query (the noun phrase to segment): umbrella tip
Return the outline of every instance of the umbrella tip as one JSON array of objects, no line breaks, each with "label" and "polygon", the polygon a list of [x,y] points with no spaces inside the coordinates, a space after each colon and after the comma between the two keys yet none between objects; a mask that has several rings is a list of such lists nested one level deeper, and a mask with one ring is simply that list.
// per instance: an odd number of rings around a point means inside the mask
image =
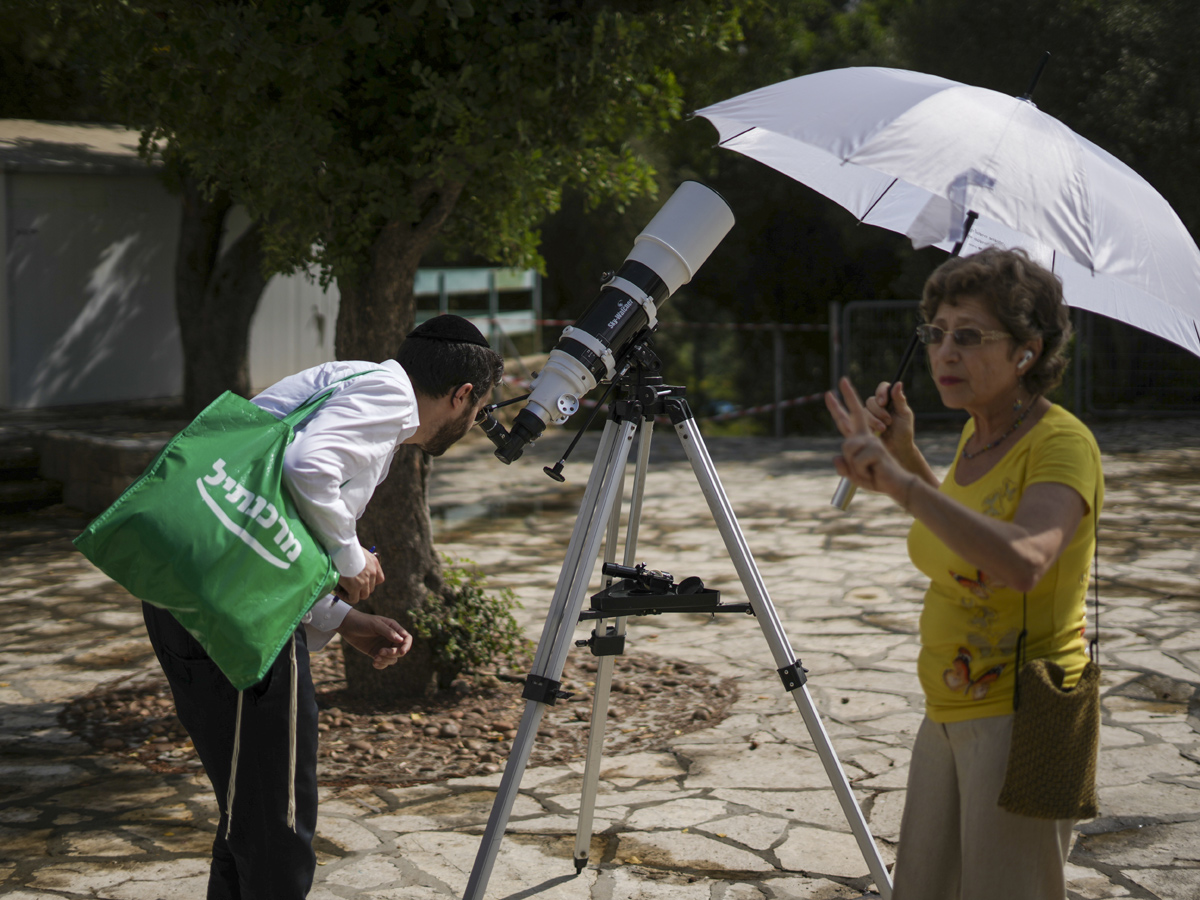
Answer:
[{"label": "umbrella tip", "polygon": [[1044,51],[1029,85],[1026,92],[1018,98],[1022,100],[1032,101],[1032,96],[1044,69],[1051,56],[1050,51]]}]

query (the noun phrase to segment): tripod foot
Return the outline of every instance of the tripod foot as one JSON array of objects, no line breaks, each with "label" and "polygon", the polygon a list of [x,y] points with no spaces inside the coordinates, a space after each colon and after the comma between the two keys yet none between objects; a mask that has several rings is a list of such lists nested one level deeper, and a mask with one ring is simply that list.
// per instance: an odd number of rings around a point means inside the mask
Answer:
[{"label": "tripod foot", "polygon": [[587,855],[582,857],[575,857],[573,861],[574,863],[576,876],[581,873],[588,863],[588,859]]}]

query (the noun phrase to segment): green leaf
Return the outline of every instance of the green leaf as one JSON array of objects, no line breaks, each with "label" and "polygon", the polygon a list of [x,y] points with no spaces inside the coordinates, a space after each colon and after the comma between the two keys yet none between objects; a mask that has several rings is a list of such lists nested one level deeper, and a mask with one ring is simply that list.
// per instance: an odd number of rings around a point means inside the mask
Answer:
[{"label": "green leaf", "polygon": [[374,18],[364,15],[355,15],[351,21],[350,32],[353,39],[358,43],[364,45],[377,43],[379,39],[376,22]]}]

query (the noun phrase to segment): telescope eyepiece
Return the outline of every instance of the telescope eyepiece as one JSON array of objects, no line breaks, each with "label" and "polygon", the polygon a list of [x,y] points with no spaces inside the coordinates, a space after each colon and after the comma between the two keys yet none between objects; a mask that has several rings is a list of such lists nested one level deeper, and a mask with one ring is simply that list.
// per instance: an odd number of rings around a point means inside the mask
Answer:
[{"label": "telescope eyepiece", "polygon": [[485,408],[476,421],[489,439],[498,449],[506,446],[509,435],[501,422],[494,416],[490,410]]},{"label": "telescope eyepiece", "polygon": [[537,415],[525,408],[520,411],[514,420],[511,431],[506,431],[502,424],[489,415],[495,425],[485,424],[485,431],[496,447],[494,455],[503,463],[510,464],[521,457],[526,446],[534,442],[541,435],[545,428],[545,424]]}]

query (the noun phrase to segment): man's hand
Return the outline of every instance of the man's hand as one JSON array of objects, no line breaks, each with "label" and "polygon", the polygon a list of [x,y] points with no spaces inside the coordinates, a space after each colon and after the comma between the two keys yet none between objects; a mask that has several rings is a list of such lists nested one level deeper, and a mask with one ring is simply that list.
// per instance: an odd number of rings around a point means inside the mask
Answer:
[{"label": "man's hand", "polygon": [[412,636],[394,620],[382,616],[366,614],[351,608],[337,631],[341,634],[344,641],[373,659],[375,669],[382,669],[395,663],[408,652],[412,644]]},{"label": "man's hand", "polygon": [[374,589],[385,580],[378,558],[372,553],[366,553],[366,564],[361,572],[354,576],[342,576],[339,580],[335,593],[352,606],[369,596]]}]

